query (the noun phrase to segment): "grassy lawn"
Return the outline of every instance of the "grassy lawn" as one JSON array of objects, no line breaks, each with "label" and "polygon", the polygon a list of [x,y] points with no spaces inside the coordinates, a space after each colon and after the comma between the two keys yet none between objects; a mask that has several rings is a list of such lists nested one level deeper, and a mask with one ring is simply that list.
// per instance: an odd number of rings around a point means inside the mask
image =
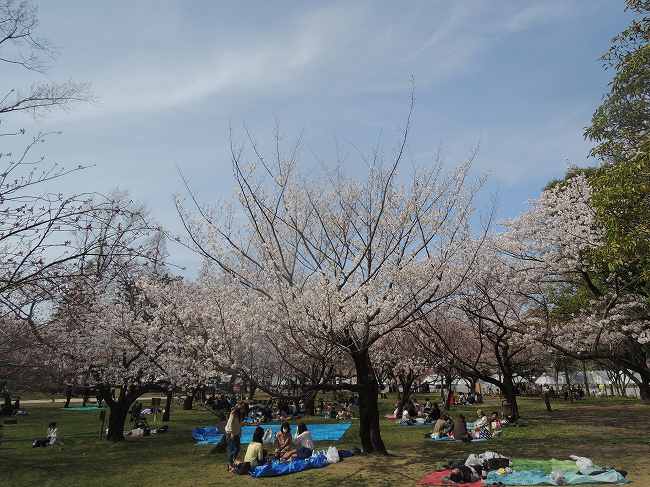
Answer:
[{"label": "grassy lawn", "polygon": [[[28,406],[29,416],[18,418],[18,425],[4,425],[4,440],[0,446],[0,484],[14,487],[27,486],[105,487],[112,486],[238,486],[260,484],[275,486],[307,485],[311,487],[332,486],[373,486],[412,485],[440,462],[450,458],[461,458],[472,452],[479,453],[488,449],[513,457],[537,459],[566,458],[570,453],[591,457],[595,463],[612,465],[628,470],[630,479],[638,486],[650,486],[650,408],[633,401],[617,400],[584,401],[578,404],[554,402],[554,413],[546,413],[541,401],[523,399],[520,407],[529,426],[507,429],[501,437],[488,443],[469,444],[436,443],[423,439],[424,427],[407,428],[383,422],[383,437],[392,455],[388,457],[354,457],[321,470],[314,470],[279,478],[259,479],[231,476],[225,470],[225,453],[209,454],[210,447],[195,447],[190,432],[193,427],[213,423],[213,416],[204,411],[173,411],[169,433],[132,442],[112,444],[97,439],[99,424],[97,412],[69,412],[61,410],[59,405]],[[56,421],[66,442],[62,447],[31,449],[31,439],[44,436],[48,421]],[[338,447],[358,447],[356,423],[353,425]],[[459,408],[469,418],[473,418],[475,409]],[[496,409],[496,401],[482,406],[485,411]],[[382,403],[388,412],[391,400]],[[321,443],[317,448],[329,446]]]}]

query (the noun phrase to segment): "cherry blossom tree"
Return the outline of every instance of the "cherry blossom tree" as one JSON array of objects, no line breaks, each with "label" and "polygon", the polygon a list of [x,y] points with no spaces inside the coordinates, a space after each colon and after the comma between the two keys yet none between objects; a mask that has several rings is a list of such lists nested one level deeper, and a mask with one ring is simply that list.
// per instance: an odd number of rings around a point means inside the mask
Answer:
[{"label": "cherry blossom tree", "polygon": [[332,344],[319,346],[305,339],[289,342],[283,333],[268,333],[269,326],[260,321],[265,315],[251,311],[266,304],[259,295],[247,293],[238,282],[219,271],[203,271],[196,282],[176,281],[165,287],[151,286],[145,289],[148,299],[155,305],[152,310],[157,319],[168,324],[172,333],[169,341],[170,359],[175,362],[169,368],[175,371],[174,383],[191,390],[204,386],[219,373],[240,378],[253,389],[258,388],[274,397],[298,400],[291,390],[297,388],[308,410],[313,410],[314,400],[320,386],[331,383],[334,379],[341,354]]},{"label": "cherry blossom tree", "polygon": [[548,189],[518,218],[507,223],[503,248],[518,264],[526,285],[520,288],[531,304],[529,312],[521,318],[521,329],[543,343],[575,359],[584,360],[610,360],[630,372],[630,376],[639,387],[642,399],[646,401],[650,400],[650,379],[648,338],[649,322],[648,296],[638,282],[638,275],[628,268],[607,265],[600,257],[602,252],[607,252],[606,231],[593,204],[593,190],[587,175],[580,174]]},{"label": "cherry blossom tree", "polygon": [[528,316],[532,307],[530,297],[524,292],[528,276],[516,265],[521,263],[500,251],[499,237],[494,237],[482,246],[477,265],[458,293],[446,306],[432,313],[423,314],[420,330],[428,339],[423,341],[424,347],[429,349],[431,354],[443,353],[463,377],[482,380],[498,387],[511,406],[513,418],[518,418],[519,414],[516,398],[515,377],[530,377],[544,369],[544,348],[531,336],[521,331],[520,325]]},{"label": "cherry blossom tree", "polygon": [[143,209],[123,196],[116,195],[117,207],[126,207],[129,211],[96,212],[87,214],[88,223],[73,238],[83,242],[98,241],[97,252],[76,259],[67,264],[69,268],[55,286],[46,288],[42,294],[34,297],[29,311],[21,318],[29,323],[40,347],[46,365],[71,371],[100,393],[110,409],[108,440],[118,441],[123,438],[124,423],[129,407],[143,393],[153,388],[171,384],[168,362],[169,330],[155,318],[151,310],[153,306],[143,291],[145,279],[157,280],[161,287],[171,282],[164,265],[165,248],[161,233],[150,224]]},{"label": "cherry blossom tree", "polygon": [[[378,383],[371,361],[371,349],[383,337],[413,324],[420,310],[425,306],[434,307],[454,294],[474,262],[466,250],[472,239],[473,196],[481,184],[468,181],[470,162],[448,172],[439,163],[428,169],[418,169],[408,176],[399,174],[400,163],[404,157],[408,132],[408,121],[403,137],[392,158],[388,160],[378,148],[365,161],[369,168],[364,181],[346,177],[340,168],[321,179],[304,176],[298,168],[299,143],[285,154],[280,137],[276,137],[275,160],[267,159],[251,135],[248,139],[250,152],[230,144],[237,194],[233,204],[221,205],[221,211],[200,204],[190,190],[194,211],[181,200],[177,202],[179,214],[189,237],[189,246],[241,284],[247,292],[257,295],[265,304],[245,311],[261,326],[268,326],[267,335],[282,335],[293,350],[305,349],[305,343],[329,344],[346,354],[355,366],[356,384],[321,384],[320,389],[345,388],[360,393],[360,437],[364,452],[386,452],[380,433],[377,399]],[[255,162],[247,165],[249,154]]]}]

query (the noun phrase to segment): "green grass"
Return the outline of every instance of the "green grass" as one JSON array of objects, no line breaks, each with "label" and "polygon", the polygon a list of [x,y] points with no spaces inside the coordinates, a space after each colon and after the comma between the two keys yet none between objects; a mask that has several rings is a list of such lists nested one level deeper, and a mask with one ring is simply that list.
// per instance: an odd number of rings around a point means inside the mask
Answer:
[{"label": "green grass", "polygon": [[[553,403],[555,412],[548,414],[539,400],[521,400],[521,410],[529,426],[507,429],[501,437],[488,443],[469,444],[437,443],[425,440],[423,427],[404,428],[385,421],[382,425],[383,437],[391,453],[389,457],[355,457],[325,468],[273,479],[256,479],[232,476],[225,470],[225,453],[209,454],[210,448],[194,446],[190,433],[193,427],[214,423],[213,416],[204,411],[173,410],[169,433],[136,441],[111,444],[97,439],[99,428],[98,413],[79,413],[62,411],[59,405],[28,406],[29,416],[18,418],[18,424],[3,426],[4,441],[0,445],[0,484],[14,487],[29,486],[103,487],[118,486],[247,486],[258,484],[269,486],[307,485],[311,487],[340,486],[391,486],[413,485],[439,462],[490,449],[512,457],[535,459],[566,458],[570,453],[590,457],[597,463],[612,465],[628,470],[635,485],[650,485],[650,407],[628,400],[598,400],[569,404],[558,401]],[[62,447],[31,449],[31,439],[43,436],[49,421],[57,421],[65,442]],[[358,447],[358,425],[354,424],[337,447]],[[496,409],[496,401],[481,406],[486,412]],[[476,409],[458,408],[471,419]],[[390,399],[382,404],[386,412],[390,409]]]}]

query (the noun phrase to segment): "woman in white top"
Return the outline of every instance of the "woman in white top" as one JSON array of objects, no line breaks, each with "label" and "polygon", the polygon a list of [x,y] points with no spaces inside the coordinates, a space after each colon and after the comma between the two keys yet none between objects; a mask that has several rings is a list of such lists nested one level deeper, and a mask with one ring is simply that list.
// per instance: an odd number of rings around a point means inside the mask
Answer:
[{"label": "woman in white top", "polygon": [[296,448],[292,453],[291,451],[290,459],[297,458],[303,459],[311,457],[314,447],[314,443],[310,431],[308,431],[307,426],[303,423],[299,423],[297,429],[297,434],[293,441]]}]

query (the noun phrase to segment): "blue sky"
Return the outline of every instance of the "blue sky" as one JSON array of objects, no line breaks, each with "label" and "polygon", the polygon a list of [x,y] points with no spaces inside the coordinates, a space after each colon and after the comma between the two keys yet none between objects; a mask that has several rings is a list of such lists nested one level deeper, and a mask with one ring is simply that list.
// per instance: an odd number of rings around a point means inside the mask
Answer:
[{"label": "blue sky", "polygon": [[[334,165],[336,142],[348,155],[346,162],[351,173],[363,171],[363,164],[350,144],[369,151],[380,137],[388,154],[396,144],[407,112],[411,76],[415,81],[416,106],[408,149],[409,160],[425,165],[439,149],[449,167],[459,163],[479,144],[475,171],[489,173],[489,192],[498,192],[500,218],[520,213],[550,178],[561,176],[569,164],[586,165],[589,146],[581,135],[611,78],[597,59],[613,36],[631,20],[620,0],[499,0],[396,2],[223,2],[201,1],[184,2],[133,0],[127,2],[39,1],[40,34],[58,47],[60,54],[45,78],[91,82],[97,102],[35,120],[28,117],[11,119],[31,132],[42,130],[64,131],[41,148],[50,159],[67,164],[88,163],[96,166],[65,181],[70,191],[108,191],[118,186],[147,204],[155,218],[172,229],[178,228],[171,194],[184,191],[175,167],[180,167],[205,202],[228,198],[233,187],[228,149],[228,126],[239,132],[245,123],[263,145],[270,144],[276,120],[288,142],[304,132],[302,156],[305,166],[315,165],[315,156]],[[43,77],[3,65],[0,87],[24,86]],[[196,258],[179,251],[178,263],[196,268]]]}]

